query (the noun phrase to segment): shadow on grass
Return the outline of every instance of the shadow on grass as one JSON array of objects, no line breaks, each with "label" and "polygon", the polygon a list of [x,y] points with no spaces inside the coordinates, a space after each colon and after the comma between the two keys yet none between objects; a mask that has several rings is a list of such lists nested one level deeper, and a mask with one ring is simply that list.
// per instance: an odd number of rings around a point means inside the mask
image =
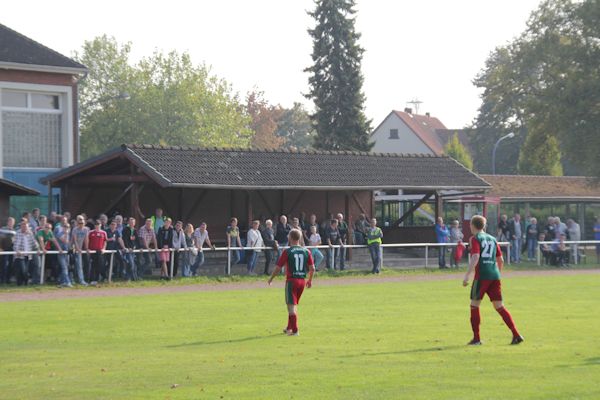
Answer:
[{"label": "shadow on grass", "polygon": [[195,346],[212,345],[232,343],[239,343],[264,339],[280,336],[285,336],[282,334],[279,333],[275,334],[259,336],[252,336],[241,338],[224,340],[214,341],[202,341],[172,345],[164,346],[167,348],[178,348]]},{"label": "shadow on grass", "polygon": [[584,363],[586,365],[600,365],[600,357],[593,357],[585,360]]},{"label": "shadow on grass", "polygon": [[365,352],[358,354],[352,354],[341,356],[339,358],[354,358],[368,356],[396,355],[407,354],[421,353],[434,352],[438,352],[463,348],[468,347],[464,345],[453,345],[451,346],[439,346],[428,348],[415,349],[409,350],[399,351],[383,352],[369,353]]}]

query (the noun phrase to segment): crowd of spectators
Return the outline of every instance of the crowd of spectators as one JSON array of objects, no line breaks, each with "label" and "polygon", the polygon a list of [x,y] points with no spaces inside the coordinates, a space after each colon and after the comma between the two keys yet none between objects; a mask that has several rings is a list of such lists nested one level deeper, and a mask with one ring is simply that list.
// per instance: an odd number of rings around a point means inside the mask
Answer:
[{"label": "crowd of spectators", "polygon": [[[526,253],[528,261],[536,261],[538,246],[545,264],[567,267],[571,261],[579,263],[582,256],[578,244],[574,243],[566,245],[565,241],[581,241],[581,226],[574,220],[570,218],[563,223],[559,217],[548,217],[546,225],[541,225],[535,217],[528,218],[524,223],[519,213],[515,213],[510,220],[506,214],[500,216],[496,237],[499,242],[510,242],[510,261],[518,265],[521,261],[521,256]],[[463,236],[458,220],[453,221],[449,227],[445,225],[443,220],[440,216],[436,221],[435,228],[437,243],[454,243],[458,245],[450,248],[451,254],[450,267],[457,267],[462,255],[461,251]],[[439,247],[438,260],[440,268],[449,268],[446,264],[446,247]],[[594,227],[595,240],[600,240],[600,217]],[[600,263],[600,245],[596,245],[597,263]],[[538,242],[552,242],[549,244],[542,244]]]},{"label": "crowd of spectators", "polygon": [[[43,280],[39,273],[43,270],[47,272],[46,280],[65,287],[93,284],[111,279],[139,280],[151,274],[154,268],[160,270],[160,279],[170,279],[175,276],[189,277],[198,275],[205,261],[204,250],[216,248],[210,239],[207,225],[204,221],[196,228],[191,224],[173,220],[157,208],[153,217],[145,219],[139,228],[135,218],[124,219],[120,214],[110,218],[102,214],[93,219],[83,214],[72,217],[69,211],[59,215],[53,212],[47,217],[41,214],[39,208],[23,214],[17,225],[15,218],[8,218],[6,225],[0,229],[0,251],[13,251],[17,254],[0,256],[0,283],[9,283],[14,279],[17,285],[38,284]],[[269,275],[271,266],[281,253],[283,247],[288,245],[288,234],[293,228],[302,231],[301,245],[319,246],[323,245],[330,246],[323,252],[315,247],[311,250],[317,269],[326,259],[326,267],[333,270],[346,268],[346,245],[351,243],[368,245],[371,250],[373,273],[379,273],[381,257],[380,246],[383,233],[377,226],[377,221],[362,215],[353,224],[353,241],[349,241],[350,230],[343,214],[339,213],[319,223],[313,213],[306,221],[304,212],[297,217],[280,216],[276,225],[269,219],[253,220],[244,237],[240,231],[237,218],[232,217],[225,229],[226,244],[232,265],[240,263],[244,255],[248,274],[255,275],[260,252],[264,252],[264,274]],[[115,251],[112,257],[107,255],[106,250]],[[235,247],[247,247],[245,252],[241,251]],[[42,259],[45,264],[41,269]]]},{"label": "crowd of spectators", "polygon": [[[581,226],[571,218],[567,219],[565,224],[559,217],[548,216],[545,226],[534,217],[529,218],[524,224],[519,214],[515,213],[513,217],[509,219],[507,215],[502,215],[498,224],[497,237],[498,241],[507,241],[511,243],[511,262],[519,264],[521,260],[521,254],[526,252],[528,261],[535,261],[536,253],[538,245],[545,264],[567,267],[571,261],[580,262],[581,255],[578,244],[567,245],[564,241],[581,241]],[[539,242],[553,242],[550,244],[539,244]]]}]

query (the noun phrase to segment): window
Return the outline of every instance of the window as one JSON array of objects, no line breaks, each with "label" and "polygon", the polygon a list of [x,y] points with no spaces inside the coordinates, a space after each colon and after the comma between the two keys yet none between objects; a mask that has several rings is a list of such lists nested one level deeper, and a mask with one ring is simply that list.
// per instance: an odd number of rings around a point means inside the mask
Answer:
[{"label": "window", "polygon": [[7,90],[2,90],[2,101],[0,105],[5,108],[19,108],[31,110],[40,110],[41,112],[54,111],[60,111],[60,96],[56,94],[52,94],[31,92]]},{"label": "window", "polygon": [[399,139],[398,129],[390,129],[390,134],[389,139]]},{"label": "window", "polygon": [[27,93],[23,92],[3,90],[2,93],[2,106],[6,107],[10,107],[27,108]]},{"label": "window", "polygon": [[59,104],[59,95],[43,94],[31,94],[31,108],[38,109],[49,109],[56,110],[60,109]]},{"label": "window", "polygon": [[57,93],[51,93],[2,89],[0,101],[2,141],[2,157],[3,167],[16,168],[59,168],[63,165],[64,133],[63,114],[61,110],[61,95]]}]

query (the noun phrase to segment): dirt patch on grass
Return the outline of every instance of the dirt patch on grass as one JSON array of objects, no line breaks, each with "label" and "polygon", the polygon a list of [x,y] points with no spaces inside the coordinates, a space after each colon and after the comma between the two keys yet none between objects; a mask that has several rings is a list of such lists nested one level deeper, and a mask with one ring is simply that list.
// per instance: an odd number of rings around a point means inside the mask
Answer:
[{"label": "dirt patch on grass", "polygon": [[[167,284],[162,286],[142,287],[118,287],[102,285],[96,287],[61,289],[27,290],[0,292],[0,302],[5,302],[97,297],[143,295],[189,292],[245,290],[270,288],[265,281],[214,283],[206,283],[189,285]],[[377,276],[373,275],[340,277],[320,280],[317,275],[314,281],[314,286],[333,286],[346,285],[396,283],[422,281],[461,280],[465,272],[449,272],[447,273],[413,274],[390,276]],[[542,276],[571,275],[600,275],[600,270],[530,270],[526,271],[507,271],[503,273],[503,278]],[[272,287],[283,288],[283,279],[276,280]]]}]

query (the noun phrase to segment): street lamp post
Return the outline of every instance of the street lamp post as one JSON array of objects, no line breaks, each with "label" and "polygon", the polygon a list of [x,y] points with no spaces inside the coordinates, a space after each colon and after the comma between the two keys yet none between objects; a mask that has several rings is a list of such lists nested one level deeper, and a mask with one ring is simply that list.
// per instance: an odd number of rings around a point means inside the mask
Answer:
[{"label": "street lamp post", "polygon": [[492,176],[496,174],[495,164],[496,166],[496,151],[499,144],[503,140],[512,138],[516,135],[512,132],[510,132],[510,133],[498,139],[493,148],[492,157]]}]

